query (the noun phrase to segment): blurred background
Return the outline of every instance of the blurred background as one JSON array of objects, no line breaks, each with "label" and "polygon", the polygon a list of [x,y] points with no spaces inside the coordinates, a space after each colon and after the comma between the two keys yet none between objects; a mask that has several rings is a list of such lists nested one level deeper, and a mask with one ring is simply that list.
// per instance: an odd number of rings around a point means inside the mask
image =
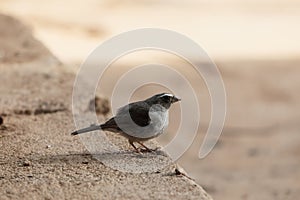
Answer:
[{"label": "blurred background", "polygon": [[[300,93],[300,65],[300,0],[188,0],[184,1],[174,0],[85,0],[46,1],[32,0],[0,0],[0,13],[15,16],[27,25],[31,26],[35,36],[43,43],[72,71],[76,73],[80,65],[93,49],[107,39],[122,32],[144,27],[151,27],[169,29],[186,35],[202,46],[219,68],[225,83],[227,98],[227,118],[222,135],[216,147],[205,159],[199,160],[197,155],[210,118],[210,98],[204,83],[195,74],[189,64],[177,57],[164,52],[148,51],[136,52],[123,57],[112,64],[98,88],[98,94],[110,97],[115,83],[122,74],[134,66],[151,62],[167,64],[176,68],[190,80],[193,86],[202,93],[198,94],[201,113],[201,121],[197,137],[192,146],[179,161],[191,177],[195,179],[215,199],[297,199],[300,194]],[[180,106],[176,105],[171,111],[170,126],[167,133],[158,140],[163,144],[169,143],[176,132],[180,118]],[[148,85],[138,89],[133,95],[132,100],[143,98],[167,89],[157,85]]]}]

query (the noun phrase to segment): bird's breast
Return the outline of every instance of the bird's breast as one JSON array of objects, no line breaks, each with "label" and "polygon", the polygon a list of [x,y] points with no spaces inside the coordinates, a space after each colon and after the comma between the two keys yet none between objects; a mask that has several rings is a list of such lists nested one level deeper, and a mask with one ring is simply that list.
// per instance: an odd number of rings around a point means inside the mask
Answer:
[{"label": "bird's breast", "polygon": [[149,129],[150,127],[153,131],[153,134],[161,134],[165,128],[167,128],[169,121],[169,117],[168,110],[164,108],[162,109],[158,109],[160,110],[154,109],[150,109],[149,114],[150,119],[151,119],[150,125]]}]

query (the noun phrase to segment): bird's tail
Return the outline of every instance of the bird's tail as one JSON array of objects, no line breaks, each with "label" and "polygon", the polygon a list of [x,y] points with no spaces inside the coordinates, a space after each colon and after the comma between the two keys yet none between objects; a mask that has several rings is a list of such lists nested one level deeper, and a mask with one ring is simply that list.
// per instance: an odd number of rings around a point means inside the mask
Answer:
[{"label": "bird's tail", "polygon": [[91,131],[100,130],[101,128],[101,126],[93,125],[91,126],[86,128],[80,129],[71,133],[71,135],[77,135],[83,133],[90,132]]}]

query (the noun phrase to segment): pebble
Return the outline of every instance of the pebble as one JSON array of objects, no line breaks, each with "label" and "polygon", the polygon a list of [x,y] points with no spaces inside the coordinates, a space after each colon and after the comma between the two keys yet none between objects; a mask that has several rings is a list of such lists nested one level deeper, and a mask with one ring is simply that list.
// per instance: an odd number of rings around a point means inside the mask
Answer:
[{"label": "pebble", "polygon": [[24,161],[23,164],[23,166],[30,166],[32,164],[28,161]]}]

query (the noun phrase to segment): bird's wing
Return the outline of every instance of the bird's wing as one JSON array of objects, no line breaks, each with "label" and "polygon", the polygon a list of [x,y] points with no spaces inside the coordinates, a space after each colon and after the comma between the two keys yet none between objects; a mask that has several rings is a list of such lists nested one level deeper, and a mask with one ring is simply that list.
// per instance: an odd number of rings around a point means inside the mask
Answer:
[{"label": "bird's wing", "polygon": [[106,131],[106,130],[108,131],[117,132],[121,130],[117,124],[114,118],[114,117],[110,119],[103,124],[100,125],[101,129]]},{"label": "bird's wing", "polygon": [[120,108],[117,113],[116,118],[123,119],[120,121],[126,121],[126,118],[129,119],[128,117],[130,116],[133,122],[142,127],[149,125],[151,120],[149,116],[149,111],[150,107],[147,103],[140,101],[139,102],[135,102]]}]

